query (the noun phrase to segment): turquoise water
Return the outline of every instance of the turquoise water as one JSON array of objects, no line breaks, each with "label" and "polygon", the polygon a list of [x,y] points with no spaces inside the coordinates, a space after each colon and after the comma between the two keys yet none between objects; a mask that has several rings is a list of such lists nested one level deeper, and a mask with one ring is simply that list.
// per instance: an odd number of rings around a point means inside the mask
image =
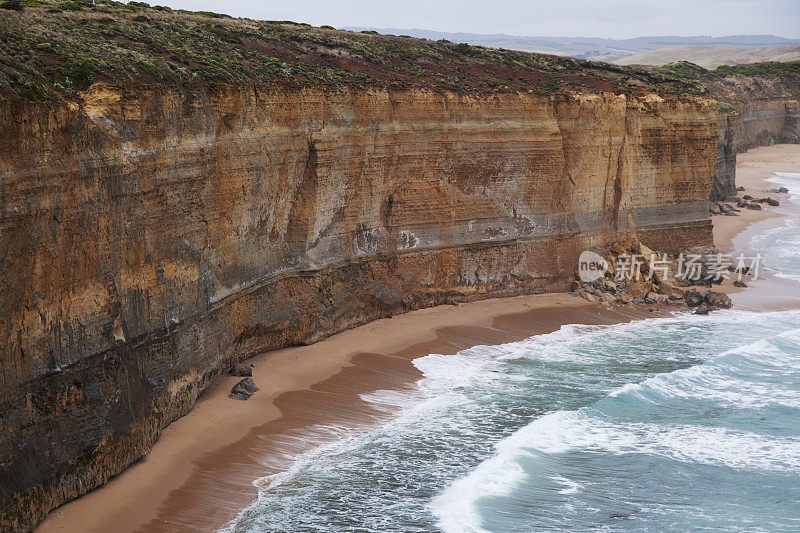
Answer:
[{"label": "turquoise water", "polygon": [[[499,346],[478,346],[449,356],[431,355],[414,361],[424,376],[413,392],[378,391],[363,398],[393,415],[385,424],[359,432],[320,427],[338,435],[334,442],[297,457],[289,471],[260,481],[261,496],[230,525],[232,531],[442,531],[449,532],[570,530],[694,531],[699,530],[800,531],[800,311],[754,313],[732,309],[703,316],[682,315],[611,326],[566,326],[557,332]],[[770,236],[769,243],[782,242],[764,252],[771,266],[785,268],[787,276],[800,275],[791,257],[800,243],[800,225],[791,221]]]}]

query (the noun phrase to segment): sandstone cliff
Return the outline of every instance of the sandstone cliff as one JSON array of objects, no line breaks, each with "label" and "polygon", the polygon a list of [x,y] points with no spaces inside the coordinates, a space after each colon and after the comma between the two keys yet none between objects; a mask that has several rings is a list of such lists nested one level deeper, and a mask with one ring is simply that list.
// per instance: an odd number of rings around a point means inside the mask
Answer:
[{"label": "sandstone cliff", "polygon": [[[4,324],[0,334],[0,528],[28,530],[56,506],[99,485],[145,454],[167,424],[186,413],[211,379],[237,361],[268,349],[315,340],[361,323],[424,306],[477,298],[567,289],[580,251],[631,237],[664,252],[711,242],[707,203],[718,154],[720,123],[717,102],[672,79],[654,86],[646,73],[514,52],[507,56],[473,47],[427,42],[416,45],[450,57],[441,67],[425,62],[430,73],[464,69],[472,73],[449,85],[417,80],[399,65],[396,79],[391,78],[392,64],[351,48],[341,61],[354,66],[339,84],[313,78],[330,67],[306,68],[304,78],[205,79],[114,78],[102,65],[81,83],[67,87],[60,72],[22,65],[8,82],[0,106],[0,312]],[[307,31],[354,43],[396,44],[397,39],[313,29]],[[79,29],[108,24],[87,6],[87,13],[53,14]],[[289,54],[274,42],[247,35],[247,49]],[[147,11],[125,17],[155,17],[161,30],[174,16]],[[38,21],[21,18],[12,29],[25,37]],[[278,25],[293,34],[306,30]],[[372,72],[366,81],[353,73]]]},{"label": "sandstone cliff", "polygon": [[314,340],[360,323],[418,307],[471,298],[567,289],[579,251],[634,233],[658,249],[677,248],[687,242],[709,242],[710,228],[705,201],[717,149],[716,104],[700,98],[625,97],[609,94],[548,98],[522,94],[475,97],[425,91],[347,90],[332,92],[249,86],[131,92],[98,83],[82,94],[80,103],[58,106],[4,104],[2,160],[2,300],[2,421],[11,431],[1,437],[4,519],[25,528],[57,504],[98,485],[146,452],[165,425],[187,411],[211,378],[233,363],[260,351]]},{"label": "sandstone cliff", "polygon": [[[718,134],[719,138],[717,164],[711,191],[710,200],[723,200],[736,194],[735,176],[736,154],[743,152],[755,147],[783,143],[800,143],[800,127],[798,127],[798,99],[790,93],[768,90],[759,97],[744,94],[739,90],[727,94],[734,105],[723,102],[719,116]],[[747,84],[754,82],[764,83],[764,78],[745,80]]]},{"label": "sandstone cliff", "polygon": [[[721,118],[722,130],[720,148],[724,146],[725,156],[729,158],[722,164],[725,168],[723,181],[719,182],[715,181],[715,188],[729,196],[735,192],[735,185],[733,181],[735,169],[735,154],[743,152],[751,148],[781,143],[800,143],[800,124],[798,123],[800,99],[800,75],[795,73],[782,75],[734,76],[717,81],[713,87],[715,96],[721,100]],[[719,194],[717,199],[722,199],[723,194]],[[732,163],[729,157],[733,154]]]},{"label": "sandstone cliff", "polygon": [[653,73],[680,79],[692,84],[702,93],[719,100],[718,141],[717,162],[709,200],[718,201],[736,195],[735,175],[736,154],[755,147],[781,143],[800,143],[800,127],[798,123],[798,103],[800,99],[800,62],[777,63],[773,62],[731,66],[723,65],[711,71],[692,63],[681,61],[651,68]]},{"label": "sandstone cliff", "polygon": [[735,194],[735,178],[736,154],[758,146],[766,146],[778,143],[800,143],[800,127],[798,123],[800,92],[800,63],[790,63],[782,66],[770,64],[736,67],[724,67],[716,71],[730,74],[723,77],[715,75],[715,71],[697,73],[708,84],[711,94],[720,101],[719,141],[718,160],[711,195],[711,200],[722,200]]}]

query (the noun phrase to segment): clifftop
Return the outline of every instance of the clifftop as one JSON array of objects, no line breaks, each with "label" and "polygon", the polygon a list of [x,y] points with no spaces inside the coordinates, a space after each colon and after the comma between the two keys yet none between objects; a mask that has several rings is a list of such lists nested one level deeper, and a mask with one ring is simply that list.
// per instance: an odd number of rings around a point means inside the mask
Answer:
[{"label": "clifftop", "polygon": [[800,98],[800,61],[788,62],[766,62],[732,66],[723,65],[711,70],[686,61],[680,61],[657,67],[650,67],[655,71],[669,77],[675,77],[701,84],[716,98],[721,101],[723,105],[746,101],[754,101],[773,98]]},{"label": "clifftop", "polygon": [[131,86],[138,84],[179,84],[195,81],[276,82],[298,85],[416,87],[471,93],[526,91],[549,94],[574,90],[588,92],[701,94],[705,89],[696,82],[656,70],[620,66],[562,57],[400,36],[379,35],[372,32],[351,32],[296,23],[241,19],[208,12],[190,12],[136,2],[65,0],[22,0],[21,10],[7,9],[16,3],[10,0],[0,10],[0,95],[50,99],[58,94],[68,97],[98,80]]}]

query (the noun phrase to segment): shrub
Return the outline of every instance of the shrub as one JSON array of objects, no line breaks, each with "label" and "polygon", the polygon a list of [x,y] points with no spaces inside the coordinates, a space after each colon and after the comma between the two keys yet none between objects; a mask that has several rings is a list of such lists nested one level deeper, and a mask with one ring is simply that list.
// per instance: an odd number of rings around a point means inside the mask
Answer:
[{"label": "shrub", "polygon": [[191,13],[195,15],[208,18],[230,18],[229,16],[209,11],[196,11]]},{"label": "shrub", "polygon": [[81,3],[74,1],[66,1],[59,4],[58,8],[69,11],[81,11],[84,7]]},{"label": "shrub", "polygon": [[710,72],[713,74],[722,77],[738,75],[752,76],[764,74],[784,74],[789,73],[800,74],[800,62],[796,61],[794,62],[766,62],[733,66],[725,65],[720,66]]},{"label": "shrub", "polygon": [[23,8],[21,0],[6,0],[0,3],[0,8],[5,9],[12,10],[21,11]]}]

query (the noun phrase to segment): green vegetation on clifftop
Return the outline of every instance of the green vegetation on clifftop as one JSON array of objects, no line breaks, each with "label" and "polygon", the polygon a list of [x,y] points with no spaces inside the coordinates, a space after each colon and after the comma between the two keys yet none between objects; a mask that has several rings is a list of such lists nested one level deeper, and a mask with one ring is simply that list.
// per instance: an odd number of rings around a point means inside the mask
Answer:
[{"label": "green vegetation on clifftop", "polygon": [[570,58],[403,37],[341,31],[325,26],[317,28],[297,23],[240,19],[209,12],[191,12],[137,2],[124,3],[107,0],[22,0],[20,9],[0,9],[0,95],[17,95],[32,98],[47,98],[60,94],[68,97],[98,80],[127,85],[176,84],[191,82],[278,82],[296,85],[324,85],[333,87],[350,84],[395,87],[422,87],[466,93],[522,90],[550,94],[575,90],[586,92],[608,91],[637,94],[647,92],[701,94],[703,88],[669,73],[590,62]]},{"label": "green vegetation on clifftop", "polygon": [[710,94],[720,101],[720,110],[734,111],[736,102],[744,99],[783,98],[800,98],[800,62],[772,62],[748,64],[731,66],[723,65],[712,70],[708,70],[698,65],[683,60],[657,67],[646,67],[658,73],[681,79],[702,90],[708,90]]}]

